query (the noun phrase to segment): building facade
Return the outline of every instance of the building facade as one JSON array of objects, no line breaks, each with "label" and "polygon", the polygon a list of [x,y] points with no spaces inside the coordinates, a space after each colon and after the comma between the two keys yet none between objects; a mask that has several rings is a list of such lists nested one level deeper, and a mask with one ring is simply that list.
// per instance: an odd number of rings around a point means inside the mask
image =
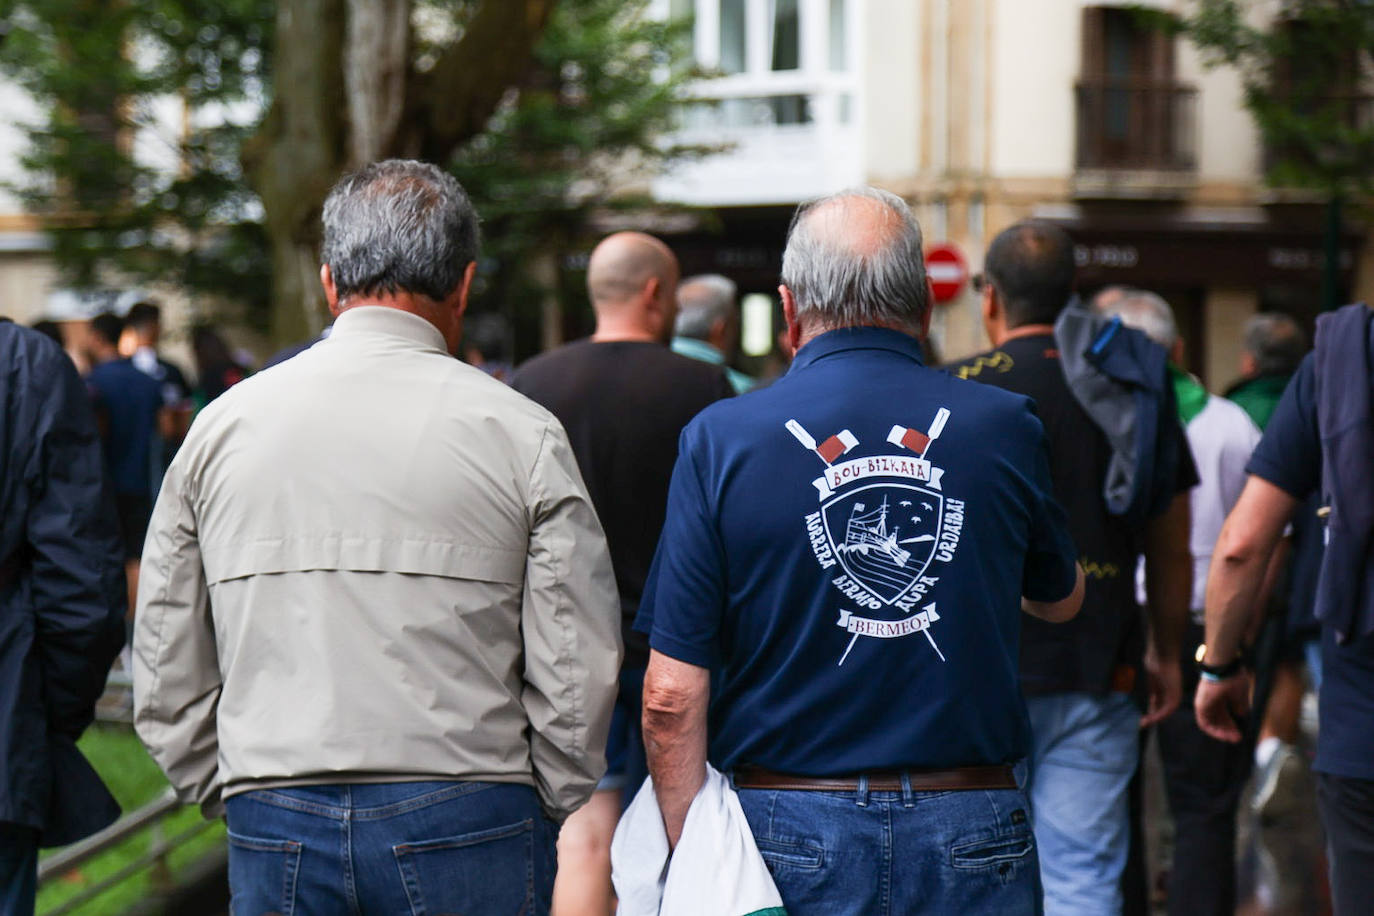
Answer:
[{"label": "building facade", "polygon": [[[732,276],[749,292],[772,294],[788,217],[796,202],[854,184],[871,183],[895,191],[911,202],[930,242],[953,242],[976,273],[990,238],[1018,219],[1037,216],[1062,224],[1076,241],[1082,293],[1118,282],[1153,289],[1173,304],[1190,349],[1188,365],[1216,389],[1236,377],[1241,326],[1256,310],[1288,311],[1310,325],[1320,308],[1326,206],[1319,197],[1265,186],[1265,152],[1234,69],[1209,69],[1188,41],[1151,30],[1127,7],[1063,0],[664,0],[664,14],[693,13],[698,62],[724,75],[700,84],[701,103],[684,119],[683,136],[694,141],[732,144],[728,151],[665,176],[653,186],[658,198],[712,208],[712,228],[676,237],[686,270],[713,270]],[[976,295],[967,290],[935,313],[933,340],[942,358],[954,359],[986,347]],[[1349,220],[1339,244],[1339,281],[1346,298],[1368,298],[1374,285],[1374,248]],[[1374,118],[1374,108],[1364,101],[1358,116]],[[1278,2],[1254,15],[1278,15]],[[1151,5],[1180,9],[1178,0]]]}]

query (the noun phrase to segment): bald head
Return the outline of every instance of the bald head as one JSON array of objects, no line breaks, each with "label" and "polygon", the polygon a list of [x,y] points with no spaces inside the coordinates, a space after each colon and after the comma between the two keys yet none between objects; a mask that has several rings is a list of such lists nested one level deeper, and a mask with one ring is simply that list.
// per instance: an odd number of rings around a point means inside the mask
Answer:
[{"label": "bald head", "polygon": [[783,261],[783,284],[795,298],[797,318],[824,328],[883,326],[919,332],[929,305],[920,229],[905,202],[892,193],[868,187],[845,191],[802,206],[794,217]]},{"label": "bald head", "polygon": [[641,294],[651,279],[671,289],[676,287],[678,276],[677,259],[664,243],[655,237],[640,232],[619,232],[607,237],[596,246],[589,261],[587,281],[589,295],[595,308],[599,311],[604,307],[614,307],[624,304]]},{"label": "bald head", "polygon": [[587,281],[588,291],[597,319],[597,328],[594,338],[598,340],[649,340],[666,343],[671,337],[676,310],[675,290],[680,276],[677,259],[666,245],[655,237],[639,232],[619,232],[607,237],[596,246],[589,260]]}]

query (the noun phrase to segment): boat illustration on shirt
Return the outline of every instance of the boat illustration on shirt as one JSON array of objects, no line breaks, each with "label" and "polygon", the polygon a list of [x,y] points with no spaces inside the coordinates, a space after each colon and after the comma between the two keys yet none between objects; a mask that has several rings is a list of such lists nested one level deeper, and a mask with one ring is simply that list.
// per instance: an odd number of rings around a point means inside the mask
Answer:
[{"label": "boat illustration on shirt", "polygon": [[902,544],[932,542],[935,538],[929,533],[900,540],[900,526],[887,527],[888,511],[888,498],[885,494],[880,505],[871,509],[861,502],[854,503],[847,523],[845,541],[836,548],[859,578],[882,583],[902,591],[912,575],[907,566],[913,555]]}]

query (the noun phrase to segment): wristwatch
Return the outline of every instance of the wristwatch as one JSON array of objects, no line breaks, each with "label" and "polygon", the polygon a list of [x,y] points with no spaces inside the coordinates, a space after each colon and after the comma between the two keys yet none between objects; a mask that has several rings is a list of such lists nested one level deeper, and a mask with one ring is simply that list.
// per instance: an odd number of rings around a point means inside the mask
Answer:
[{"label": "wristwatch", "polygon": [[1231,661],[1220,665],[1210,665],[1202,661],[1206,653],[1206,644],[1200,644],[1195,654],[1195,658],[1199,672],[1203,678],[1213,681],[1221,681],[1236,676],[1245,668],[1245,655],[1244,651],[1239,651]]}]

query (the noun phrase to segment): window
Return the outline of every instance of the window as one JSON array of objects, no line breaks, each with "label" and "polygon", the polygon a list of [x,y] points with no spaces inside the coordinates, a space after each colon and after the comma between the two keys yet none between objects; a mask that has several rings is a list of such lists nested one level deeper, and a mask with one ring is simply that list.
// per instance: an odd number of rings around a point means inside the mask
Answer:
[{"label": "window", "polygon": [[848,35],[846,9],[846,0],[829,0],[829,21],[828,25],[829,53],[829,69],[836,72],[842,72],[848,69],[847,50]]},{"label": "window", "polygon": [[775,71],[787,71],[800,69],[800,34],[798,0],[771,0],[770,18],[772,30],[771,69]]},{"label": "window", "polygon": [[1088,7],[1083,10],[1082,57],[1081,74],[1077,88],[1078,114],[1078,163],[1080,168],[1133,169],[1192,169],[1195,90],[1179,85],[1174,78],[1174,38],[1163,31],[1147,27],[1132,9],[1117,7]]},{"label": "window", "polygon": [[746,71],[747,28],[746,9],[746,0],[720,0],[719,24],[720,70],[732,75]]}]

